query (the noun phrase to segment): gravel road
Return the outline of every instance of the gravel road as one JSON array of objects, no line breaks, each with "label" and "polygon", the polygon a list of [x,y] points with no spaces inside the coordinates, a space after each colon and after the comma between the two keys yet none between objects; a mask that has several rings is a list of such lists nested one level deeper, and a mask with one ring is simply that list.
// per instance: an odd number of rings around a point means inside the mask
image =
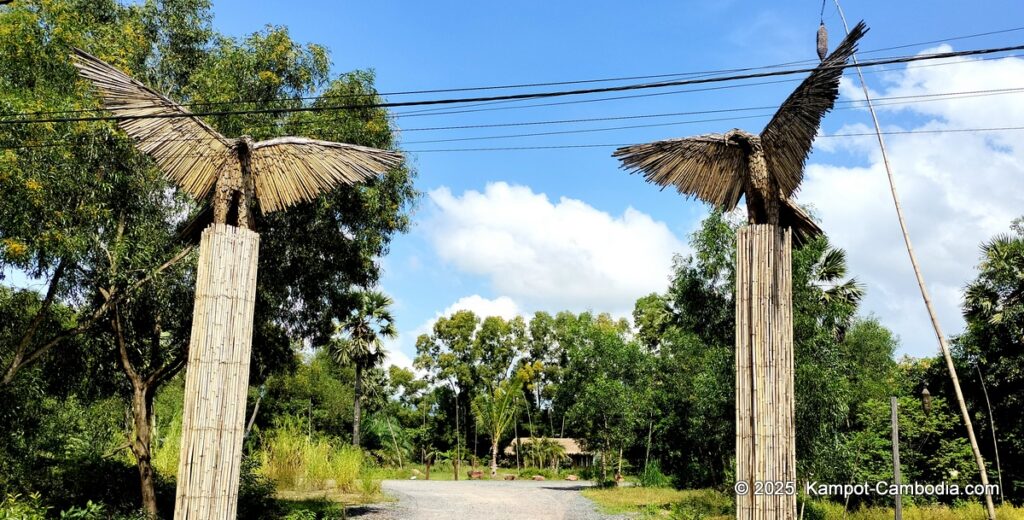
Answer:
[{"label": "gravel road", "polygon": [[472,519],[476,518],[501,519],[601,520],[624,518],[600,513],[595,504],[581,495],[580,490],[590,484],[582,482],[549,481],[427,481],[421,480],[389,480],[383,482],[383,491],[398,500],[394,503],[363,507],[349,511],[349,517],[364,520]]}]

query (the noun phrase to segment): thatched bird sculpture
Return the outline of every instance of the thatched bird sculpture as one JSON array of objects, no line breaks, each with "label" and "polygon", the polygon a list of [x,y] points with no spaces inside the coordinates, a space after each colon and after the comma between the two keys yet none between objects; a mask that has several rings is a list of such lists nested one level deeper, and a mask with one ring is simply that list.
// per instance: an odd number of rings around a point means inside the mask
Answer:
[{"label": "thatched bird sculpture", "polygon": [[81,75],[93,83],[100,93],[104,108],[113,113],[120,127],[137,142],[137,147],[151,157],[170,180],[200,201],[213,192],[213,222],[247,228],[251,226],[250,207],[255,198],[262,213],[277,211],[298,203],[311,200],[340,184],[352,184],[365,180],[400,164],[403,158],[399,153],[360,146],[298,137],[285,137],[256,142],[247,136],[235,139],[226,138],[185,108],[112,66],[81,50],[75,48],[73,60]]},{"label": "thatched bird sculpture", "polygon": [[753,224],[774,224],[793,229],[795,242],[802,243],[822,233],[821,229],[792,199],[803,177],[803,168],[823,116],[833,108],[845,64],[855,51],[857,42],[868,30],[862,21],[848,35],[844,40],[799,86],[785,101],[759,136],[737,129],[721,134],[707,134],[694,137],[667,140],[619,148],[613,153],[627,170],[643,172],[647,181],[663,186],[674,185],[680,193],[695,197],[728,211],[734,209],[743,195],[746,200],[749,222]]}]

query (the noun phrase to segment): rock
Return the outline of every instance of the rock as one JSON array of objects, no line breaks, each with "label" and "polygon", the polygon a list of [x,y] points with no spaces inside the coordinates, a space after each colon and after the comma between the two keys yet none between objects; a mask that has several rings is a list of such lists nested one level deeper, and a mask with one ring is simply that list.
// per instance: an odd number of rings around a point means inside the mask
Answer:
[{"label": "rock", "polygon": [[544,481],[546,480],[544,476],[540,475],[534,475],[532,478],[532,480],[537,481]]},{"label": "rock", "polygon": [[516,476],[515,475],[507,474],[505,475],[503,475],[503,480],[509,481],[514,480],[516,480]]},{"label": "rock", "polygon": [[410,480],[416,480],[418,476],[414,475],[410,477]]},{"label": "rock", "polygon": [[570,481],[578,481],[579,479],[580,478],[576,475],[571,474],[566,476],[565,480]]}]

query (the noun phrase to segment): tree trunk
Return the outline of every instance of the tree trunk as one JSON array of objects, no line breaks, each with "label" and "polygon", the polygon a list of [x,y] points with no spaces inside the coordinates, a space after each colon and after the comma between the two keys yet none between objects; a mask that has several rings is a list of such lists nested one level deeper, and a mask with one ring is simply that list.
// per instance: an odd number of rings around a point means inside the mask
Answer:
[{"label": "tree trunk", "polygon": [[133,392],[132,404],[134,431],[130,443],[130,447],[136,459],[140,479],[142,502],[143,508],[149,516],[156,518],[158,513],[156,500],[154,472],[151,460],[151,438],[152,394],[142,380],[132,380]]},{"label": "tree trunk", "polygon": [[455,425],[456,445],[455,456],[453,462],[454,479],[456,482],[459,478],[460,464],[461,455],[460,450],[459,410],[459,393],[455,390]]},{"label": "tree trunk", "polygon": [[361,411],[362,379],[362,368],[360,363],[355,363],[354,401],[352,441],[353,447],[360,448],[360,433]]},{"label": "tree trunk", "polygon": [[390,421],[390,417],[386,417],[386,421],[391,435],[396,452],[396,457],[397,457],[400,469],[404,469],[403,461],[401,455],[400,449],[393,429]]},{"label": "tree trunk", "polygon": [[646,472],[649,462],[650,451],[651,447],[653,426],[653,419],[649,419],[649,426],[647,440],[645,455],[644,464],[644,471]]},{"label": "tree trunk", "polygon": [[[899,198],[880,125],[855,54],[852,59],[855,66],[875,129],[894,204],[908,254],[917,282],[950,376],[974,457],[980,473],[981,482],[985,489],[985,503],[988,520],[997,520],[992,495],[990,491],[987,470],[975,435],[970,413],[965,402],[951,354],[933,306],[910,239]],[[844,14],[838,0],[834,1],[847,32],[849,31]]]},{"label": "tree trunk", "polygon": [[492,441],[491,450],[491,456],[490,473],[492,478],[496,476],[497,474],[498,440],[498,438],[496,435]]},{"label": "tree trunk", "polygon": [[521,449],[520,438],[518,434],[518,421],[517,418],[514,422],[514,426],[515,444],[516,442],[515,448],[516,456],[517,472],[521,471],[521,466],[520,451]]},{"label": "tree trunk", "polygon": [[[119,312],[115,306],[114,316],[111,321],[122,369],[128,378],[132,388],[131,407],[133,430],[129,435],[129,446],[135,458],[140,478],[140,488],[143,508],[148,515],[155,518],[158,514],[155,494],[154,473],[151,463],[151,429],[153,388],[151,380],[143,378],[135,368],[129,356],[124,330],[121,324]],[[159,340],[159,328],[157,328],[157,340]]]}]

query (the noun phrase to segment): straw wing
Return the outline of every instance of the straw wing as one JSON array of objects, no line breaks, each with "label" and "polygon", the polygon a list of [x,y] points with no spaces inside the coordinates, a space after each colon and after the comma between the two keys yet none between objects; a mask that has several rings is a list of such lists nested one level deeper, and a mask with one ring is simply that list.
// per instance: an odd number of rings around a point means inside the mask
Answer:
[{"label": "straw wing", "polygon": [[673,185],[680,193],[697,198],[728,211],[735,208],[742,194],[748,167],[746,156],[738,146],[727,142],[722,134],[708,134],[696,137],[666,140],[623,147],[616,150],[613,155],[621,161],[621,167],[632,172],[642,172],[647,181],[663,187]]},{"label": "straw wing", "polygon": [[118,118],[118,125],[136,142],[139,149],[151,156],[167,177],[182,189],[199,199],[204,198],[210,191],[216,179],[216,171],[226,158],[233,155],[231,142],[181,106],[132,78],[118,69],[79,49],[75,49],[71,59],[80,74],[94,85],[102,98],[104,107]]},{"label": "straw wing", "polygon": [[252,148],[251,157],[256,196],[263,214],[281,210],[298,203],[311,200],[340,184],[355,184],[402,164],[403,156],[396,152],[354,145],[296,137],[285,137],[255,143]]},{"label": "straw wing", "polygon": [[832,109],[839,94],[839,86],[843,71],[842,67],[856,50],[858,40],[867,32],[866,25],[861,21],[834,50],[798,87],[786,100],[761,134],[761,138],[770,172],[775,178],[785,197],[789,197],[795,192],[803,177],[803,167],[823,116]]}]

